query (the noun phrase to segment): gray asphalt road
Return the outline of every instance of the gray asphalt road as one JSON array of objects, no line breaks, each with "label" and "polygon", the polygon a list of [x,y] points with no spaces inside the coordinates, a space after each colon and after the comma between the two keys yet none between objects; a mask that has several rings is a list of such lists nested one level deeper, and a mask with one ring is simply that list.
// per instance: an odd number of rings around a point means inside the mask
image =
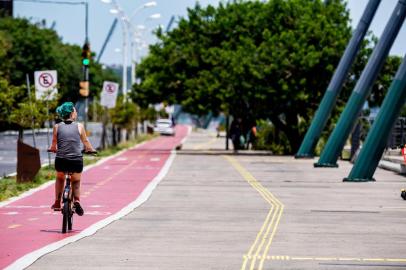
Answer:
[{"label": "gray asphalt road", "polygon": [[[0,135],[0,177],[16,172],[17,156],[17,136],[16,132],[2,132]],[[47,133],[44,131],[40,131],[42,132],[36,133],[36,146],[40,151],[41,164],[45,164],[48,163],[48,154],[46,151],[48,147]],[[96,148],[99,146],[100,141],[101,129],[101,125],[97,123],[89,123],[88,128],[91,132],[91,136],[89,138],[93,146]],[[27,131],[24,135],[24,143],[29,145],[34,146],[33,137],[31,131]],[[51,142],[52,130],[50,130],[50,137],[49,142]],[[54,155],[51,155],[51,161],[53,162]]]},{"label": "gray asphalt road", "polygon": [[[0,175],[3,176],[7,175],[16,171],[17,156],[17,134],[10,134],[0,133]],[[46,150],[47,146],[47,138],[46,133],[37,134],[36,139],[37,148],[40,150],[41,160],[42,163],[46,162],[48,157]],[[24,138],[24,142],[34,147],[32,134],[26,134]]]},{"label": "gray asphalt road", "polygon": [[153,193],[149,200],[131,213],[94,234],[42,257],[27,269],[55,269],[55,265],[62,269],[138,269],[142,270],[181,269],[239,269],[334,270],[377,269],[382,270],[406,268],[406,202],[400,198],[400,189],[406,186],[405,177],[378,168],[375,175],[377,182],[357,183],[342,182],[343,177],[347,176],[352,165],[347,162],[339,162],[340,168],[313,168],[313,160],[297,160],[289,156],[270,156],[260,152],[242,152],[237,154],[223,151],[223,139],[200,132],[193,132],[179,152],[169,172]]}]

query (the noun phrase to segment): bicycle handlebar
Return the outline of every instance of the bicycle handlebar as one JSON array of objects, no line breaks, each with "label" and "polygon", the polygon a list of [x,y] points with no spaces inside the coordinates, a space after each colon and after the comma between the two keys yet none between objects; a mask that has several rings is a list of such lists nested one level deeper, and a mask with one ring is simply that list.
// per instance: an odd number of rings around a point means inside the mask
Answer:
[{"label": "bicycle handlebar", "polygon": [[[88,151],[82,150],[81,153],[84,154],[93,155],[98,154],[98,151]],[[48,149],[47,148],[47,152],[51,153],[55,153],[55,152]]]},{"label": "bicycle handlebar", "polygon": [[94,155],[98,153],[98,151],[88,151],[82,150],[82,152],[81,150],[82,154]]}]

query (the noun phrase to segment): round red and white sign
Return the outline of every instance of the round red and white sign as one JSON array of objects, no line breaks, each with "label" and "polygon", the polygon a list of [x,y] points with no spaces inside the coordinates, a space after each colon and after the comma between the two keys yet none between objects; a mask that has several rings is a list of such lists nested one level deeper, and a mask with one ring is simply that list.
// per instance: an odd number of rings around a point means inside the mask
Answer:
[{"label": "round red and white sign", "polygon": [[110,94],[113,94],[116,90],[116,85],[114,84],[106,84],[106,92]]},{"label": "round red and white sign", "polygon": [[52,75],[49,73],[41,73],[39,77],[39,83],[42,87],[47,88],[49,88],[53,86],[54,79]]}]

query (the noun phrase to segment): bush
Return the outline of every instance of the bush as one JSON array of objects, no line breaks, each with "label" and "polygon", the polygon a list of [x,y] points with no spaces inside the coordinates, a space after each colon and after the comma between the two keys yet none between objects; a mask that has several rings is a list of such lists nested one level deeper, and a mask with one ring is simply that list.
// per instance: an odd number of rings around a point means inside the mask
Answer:
[{"label": "bush", "polygon": [[283,133],[278,132],[278,131],[271,122],[264,120],[258,120],[257,123],[257,135],[255,147],[256,150],[265,150],[272,151],[273,154],[283,154],[287,152],[291,151],[290,146],[286,137]]}]

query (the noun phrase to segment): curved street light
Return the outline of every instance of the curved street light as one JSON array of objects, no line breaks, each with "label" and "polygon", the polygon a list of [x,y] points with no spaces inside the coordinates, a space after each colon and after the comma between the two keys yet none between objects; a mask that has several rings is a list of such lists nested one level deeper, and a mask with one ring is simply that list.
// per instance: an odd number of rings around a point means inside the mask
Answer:
[{"label": "curved street light", "polygon": [[[131,20],[137,13],[143,9],[151,7],[157,6],[157,2],[153,1],[145,3],[137,8],[133,11],[131,17],[128,17],[125,13],[120,7],[117,0],[100,0],[104,3],[113,5],[111,9],[110,8],[110,13],[114,14],[121,21],[123,36],[123,42],[122,49],[123,57],[122,86],[122,90],[125,100],[126,98],[128,89],[127,88],[127,37],[130,33],[131,43],[131,73],[135,75],[135,67],[133,59],[133,51],[134,41],[133,43],[134,33],[133,26]],[[131,76],[131,83],[134,83],[134,76]]]},{"label": "curved street light", "polygon": [[161,14],[160,13],[156,13],[151,15],[148,17],[151,19],[157,19],[161,18]]},{"label": "curved street light", "polygon": [[[146,27],[143,25],[139,25],[135,26],[130,23],[129,26],[132,31],[130,31],[131,43],[131,85],[133,85],[136,81],[136,70],[137,54],[137,50],[140,51],[140,50],[141,49],[137,48],[137,44],[141,44],[144,48],[145,47],[142,43],[140,37],[141,39],[141,31],[145,31]],[[161,17],[161,14],[157,13],[156,13],[149,16],[148,19],[157,19]]]}]

